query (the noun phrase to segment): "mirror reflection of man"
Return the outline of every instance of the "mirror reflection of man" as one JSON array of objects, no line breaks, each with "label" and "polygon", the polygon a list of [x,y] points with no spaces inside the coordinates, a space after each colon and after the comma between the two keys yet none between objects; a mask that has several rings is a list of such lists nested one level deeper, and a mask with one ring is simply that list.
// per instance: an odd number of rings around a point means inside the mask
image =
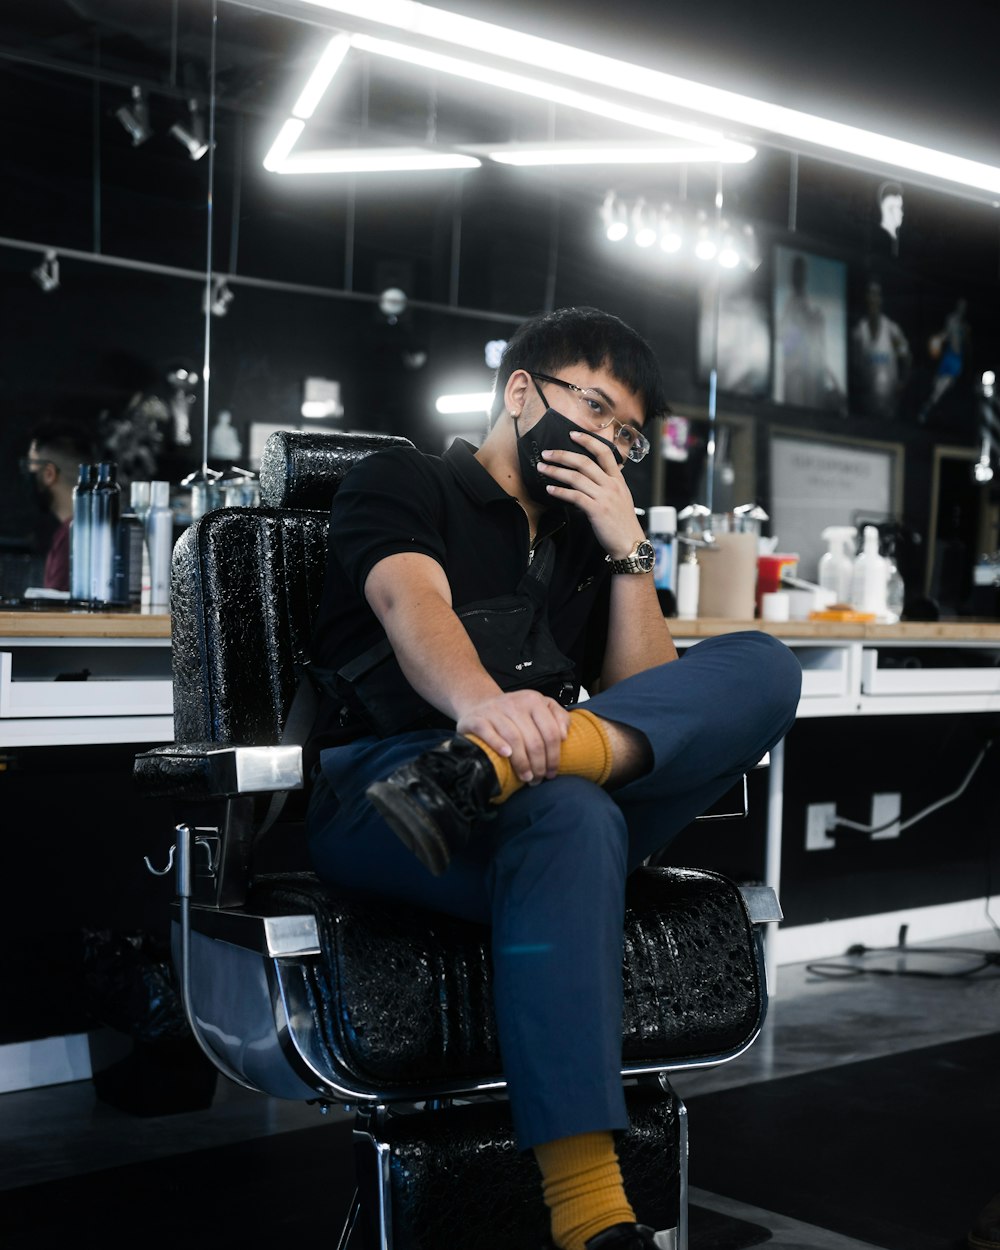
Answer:
[{"label": "mirror reflection of man", "polygon": [[70,588],[70,531],[73,507],[73,490],[77,482],[80,463],[91,463],[93,456],[92,442],[85,430],[75,423],[50,419],[38,423],[32,430],[27,455],[22,462],[22,469],[33,482],[39,507],[44,512],[52,514],[58,523],[47,550],[43,574],[43,587],[67,592]]},{"label": "mirror reflection of man", "polygon": [[858,388],[858,406],[865,415],[892,420],[897,414],[899,396],[909,377],[912,358],[908,342],[899,325],[884,315],[881,283],[872,280],[866,289],[866,312],[852,330],[852,345]]}]

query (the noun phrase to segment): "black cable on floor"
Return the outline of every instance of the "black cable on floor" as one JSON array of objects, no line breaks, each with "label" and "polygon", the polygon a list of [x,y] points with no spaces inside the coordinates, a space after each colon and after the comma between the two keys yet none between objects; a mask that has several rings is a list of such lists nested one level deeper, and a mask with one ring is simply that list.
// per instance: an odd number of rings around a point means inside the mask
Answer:
[{"label": "black cable on floor", "polygon": [[1000,966],[1000,953],[960,947],[908,948],[904,946],[894,946],[873,948],[858,944],[848,948],[846,955],[860,957],[871,954],[894,954],[898,956],[918,955],[923,956],[953,956],[968,955],[978,957],[980,962],[974,966],[951,972],[942,972],[925,969],[870,967],[854,964],[818,963],[806,965],[806,971],[829,979],[845,979],[866,975],[911,977],[927,979],[961,979],[971,977],[987,969]]}]

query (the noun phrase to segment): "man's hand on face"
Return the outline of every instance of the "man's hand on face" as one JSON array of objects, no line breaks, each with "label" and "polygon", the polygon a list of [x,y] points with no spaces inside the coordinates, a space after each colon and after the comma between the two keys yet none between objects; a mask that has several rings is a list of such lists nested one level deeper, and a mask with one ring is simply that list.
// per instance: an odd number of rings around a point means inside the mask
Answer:
[{"label": "man's hand on face", "polygon": [[547,492],[553,499],[575,505],[587,515],[597,540],[606,552],[620,559],[644,536],[635,514],[634,501],[612,449],[603,438],[582,429],[573,430],[571,437],[587,449],[587,454],[555,450],[543,452],[539,469],[551,482]]},{"label": "man's hand on face", "polygon": [[502,692],[462,713],[458,718],[456,728],[462,734],[473,733],[500,755],[509,759],[515,773],[521,781],[531,784],[556,777],[562,743],[568,733],[569,713],[559,703],[537,691],[529,690]]}]

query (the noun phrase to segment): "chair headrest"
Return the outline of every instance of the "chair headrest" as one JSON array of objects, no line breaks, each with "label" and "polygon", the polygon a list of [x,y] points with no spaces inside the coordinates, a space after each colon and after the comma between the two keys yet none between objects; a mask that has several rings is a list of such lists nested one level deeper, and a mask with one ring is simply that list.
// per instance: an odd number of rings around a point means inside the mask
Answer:
[{"label": "chair headrest", "polygon": [[392,446],[413,446],[411,441],[402,437],[381,434],[328,431],[304,431],[286,430],[272,433],[266,441],[260,461],[260,504],[266,507],[328,510],[342,478],[359,461],[374,452]]}]

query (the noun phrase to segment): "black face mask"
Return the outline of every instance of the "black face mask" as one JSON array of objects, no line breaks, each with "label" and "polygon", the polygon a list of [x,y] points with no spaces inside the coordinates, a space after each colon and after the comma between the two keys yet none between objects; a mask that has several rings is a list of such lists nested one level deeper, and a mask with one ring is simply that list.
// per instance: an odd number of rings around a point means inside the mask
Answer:
[{"label": "black face mask", "polygon": [[[523,435],[517,437],[517,452],[522,479],[529,497],[537,503],[547,503],[552,501],[546,489],[551,480],[538,472],[537,466],[544,450],[563,450],[583,453],[596,462],[598,457],[588,450],[585,444],[575,443],[570,434],[582,428],[549,406],[540,419]],[[625,462],[612,442],[596,434],[586,431],[590,436],[611,449],[619,466]]]}]

